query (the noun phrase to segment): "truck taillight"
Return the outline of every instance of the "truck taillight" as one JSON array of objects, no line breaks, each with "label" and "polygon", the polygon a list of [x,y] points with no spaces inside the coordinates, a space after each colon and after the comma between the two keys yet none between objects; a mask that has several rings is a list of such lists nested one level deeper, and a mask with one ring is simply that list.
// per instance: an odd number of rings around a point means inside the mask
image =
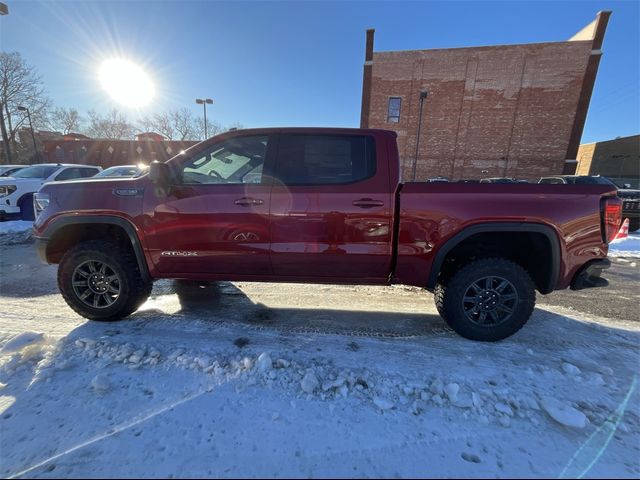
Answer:
[{"label": "truck taillight", "polygon": [[610,243],[616,235],[620,227],[622,219],[622,201],[617,197],[608,197],[603,199],[602,210],[602,228],[603,238],[606,243]]}]

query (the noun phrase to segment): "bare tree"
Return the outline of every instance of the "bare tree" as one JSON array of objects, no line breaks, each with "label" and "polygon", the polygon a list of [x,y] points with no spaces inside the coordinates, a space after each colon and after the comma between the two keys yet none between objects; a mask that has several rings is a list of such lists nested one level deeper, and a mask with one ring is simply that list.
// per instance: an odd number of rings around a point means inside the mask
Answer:
[{"label": "bare tree", "polygon": [[76,109],[72,108],[68,109],[61,107],[52,111],[50,115],[49,123],[52,129],[61,132],[66,135],[72,132],[77,132],[81,129],[82,119]]},{"label": "bare tree", "polygon": [[194,118],[191,112],[188,108],[185,107],[181,109],[171,112],[171,117],[177,133],[177,139],[182,141],[195,139],[194,138],[196,134],[196,130],[194,122]]},{"label": "bare tree", "polygon": [[89,123],[86,132],[89,136],[94,138],[115,139],[131,139],[134,135],[135,127],[129,123],[125,115],[120,112],[116,109],[112,109],[108,114],[102,115],[93,110],[88,111]]},{"label": "bare tree", "polygon": [[155,114],[151,117],[147,117],[143,118],[140,124],[144,130],[156,132],[164,136],[169,140],[191,140],[197,137],[199,130],[196,121],[191,112],[187,107],[181,109],[168,111]]},{"label": "bare tree", "polygon": [[[194,122],[194,129],[193,140],[206,140],[205,135],[204,121],[202,117],[197,117]],[[226,128],[216,121],[208,120],[207,123],[207,137],[209,138],[229,130]]]},{"label": "bare tree", "polygon": [[155,113],[152,117],[146,117],[142,119],[140,123],[143,129],[143,130],[150,131],[161,134],[169,140],[173,140],[175,133],[172,116],[170,112]]},{"label": "bare tree", "polygon": [[[180,109],[155,114],[151,117],[145,117],[140,121],[140,125],[143,130],[156,132],[164,136],[169,140],[191,141],[196,140],[205,140],[205,131],[203,118],[198,116],[194,116],[188,108],[185,107]],[[207,123],[207,136],[211,137],[224,132],[232,128],[242,128],[242,125],[237,122],[226,128],[218,122],[210,120]]]},{"label": "bare tree", "polygon": [[28,125],[28,119],[26,113],[18,110],[18,106],[24,107],[28,109],[34,128],[40,128],[47,125],[47,111],[50,105],[50,101],[45,92],[42,80],[34,68],[26,62],[18,52],[1,52],[0,57],[0,109],[1,117],[0,121],[6,153],[5,157],[9,160],[8,144],[15,152],[17,145],[17,134],[20,129]]}]

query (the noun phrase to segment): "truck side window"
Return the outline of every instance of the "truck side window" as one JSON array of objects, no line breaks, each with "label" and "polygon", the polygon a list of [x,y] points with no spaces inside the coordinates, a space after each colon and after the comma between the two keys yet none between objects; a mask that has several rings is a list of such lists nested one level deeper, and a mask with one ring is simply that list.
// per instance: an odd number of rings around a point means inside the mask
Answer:
[{"label": "truck side window", "polygon": [[284,183],[288,185],[315,185],[352,183],[372,177],[375,173],[376,162],[373,138],[368,136],[322,135],[302,135],[293,134],[282,136],[279,144],[276,176]]},{"label": "truck side window", "polygon": [[198,154],[184,163],[182,170],[182,183],[187,184],[225,184],[262,183],[262,171],[266,155],[268,140],[268,136],[248,136],[232,138],[216,144],[212,146],[204,152]]}]

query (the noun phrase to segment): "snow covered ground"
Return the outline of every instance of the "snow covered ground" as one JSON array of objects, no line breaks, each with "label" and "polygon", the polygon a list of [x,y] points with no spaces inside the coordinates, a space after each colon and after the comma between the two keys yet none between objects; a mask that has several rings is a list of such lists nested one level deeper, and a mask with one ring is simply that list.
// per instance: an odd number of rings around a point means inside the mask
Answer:
[{"label": "snow covered ground", "polygon": [[616,240],[610,244],[609,251],[609,256],[614,257],[640,257],[640,233],[636,232],[637,233],[631,233],[627,238],[620,240]]},{"label": "snow covered ground", "polygon": [[431,295],[414,288],[224,283],[203,289],[198,296],[175,288],[172,282],[157,282],[151,299],[130,320],[109,324],[86,322],[71,311],[56,292],[54,267],[5,264],[0,282],[0,474],[5,477],[204,476],[239,477],[410,476],[555,477],[638,477],[640,473],[640,397],[636,386],[640,354],[640,323],[593,317],[558,307],[539,307],[523,330],[508,340],[493,344],[473,343],[454,335],[436,315]]}]

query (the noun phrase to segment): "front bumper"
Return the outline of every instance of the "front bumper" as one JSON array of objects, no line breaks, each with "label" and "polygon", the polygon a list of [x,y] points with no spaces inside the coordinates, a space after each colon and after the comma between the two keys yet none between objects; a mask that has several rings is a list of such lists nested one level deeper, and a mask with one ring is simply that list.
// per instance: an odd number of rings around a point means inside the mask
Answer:
[{"label": "front bumper", "polygon": [[41,237],[34,237],[36,253],[37,253],[39,259],[45,264],[49,264],[47,257],[47,247],[49,239]]},{"label": "front bumper", "polygon": [[12,215],[19,214],[21,210],[20,211],[20,207],[16,206],[9,205],[2,203],[0,203],[0,212],[3,214],[8,215]]},{"label": "front bumper", "polygon": [[576,274],[571,282],[570,287],[573,290],[579,290],[588,288],[605,287],[609,285],[609,282],[601,276],[602,271],[608,269],[611,265],[611,261],[607,258],[600,259],[591,261],[584,265]]}]

